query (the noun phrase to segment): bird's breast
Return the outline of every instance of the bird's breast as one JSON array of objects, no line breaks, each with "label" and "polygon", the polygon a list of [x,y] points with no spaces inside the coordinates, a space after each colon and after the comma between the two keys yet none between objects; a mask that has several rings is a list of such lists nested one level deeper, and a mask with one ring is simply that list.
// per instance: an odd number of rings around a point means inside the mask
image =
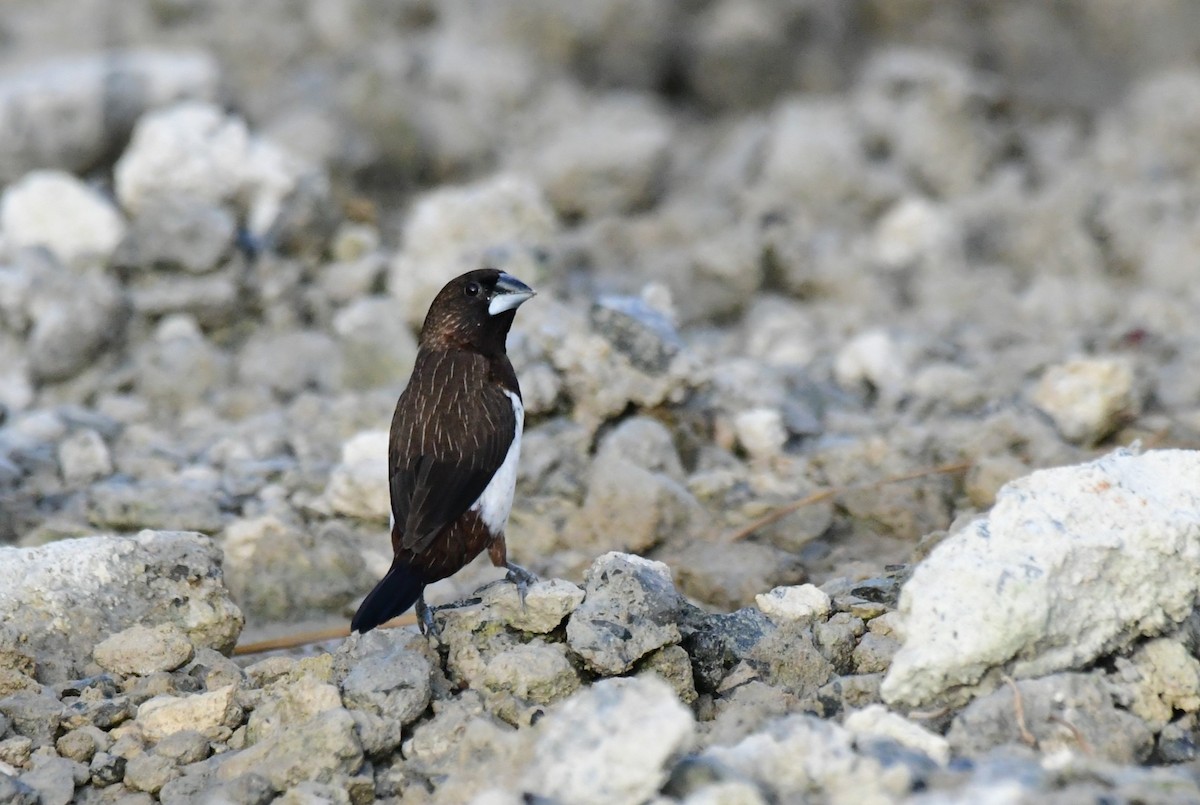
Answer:
[{"label": "bird's breast", "polygon": [[519,395],[511,391],[505,390],[505,394],[510,400],[513,407],[515,426],[513,437],[504,460],[476,502],[469,508],[477,514],[493,535],[503,534],[511,510],[515,489],[524,418],[524,408]]}]

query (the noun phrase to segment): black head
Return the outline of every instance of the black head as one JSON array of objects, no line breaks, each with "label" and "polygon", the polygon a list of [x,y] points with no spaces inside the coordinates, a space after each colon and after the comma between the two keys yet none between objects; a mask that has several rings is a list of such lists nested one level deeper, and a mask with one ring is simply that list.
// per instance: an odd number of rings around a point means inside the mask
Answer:
[{"label": "black head", "polygon": [[495,269],[481,269],[464,274],[448,282],[433,300],[421,331],[421,345],[436,348],[468,348],[487,354],[503,352],[507,334],[514,320],[517,307],[535,295],[535,291],[516,278]]}]

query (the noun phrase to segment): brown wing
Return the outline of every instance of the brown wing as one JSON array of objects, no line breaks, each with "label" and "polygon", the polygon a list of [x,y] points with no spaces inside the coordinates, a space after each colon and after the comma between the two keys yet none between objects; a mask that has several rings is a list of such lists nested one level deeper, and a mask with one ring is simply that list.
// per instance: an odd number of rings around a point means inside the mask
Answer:
[{"label": "brown wing", "polygon": [[508,454],[516,424],[512,401],[492,378],[490,361],[481,355],[459,351],[432,351],[420,353],[410,384],[399,399],[392,424],[389,454],[391,504],[397,529],[401,529],[400,548],[420,554],[446,525],[457,519],[478,499]]}]

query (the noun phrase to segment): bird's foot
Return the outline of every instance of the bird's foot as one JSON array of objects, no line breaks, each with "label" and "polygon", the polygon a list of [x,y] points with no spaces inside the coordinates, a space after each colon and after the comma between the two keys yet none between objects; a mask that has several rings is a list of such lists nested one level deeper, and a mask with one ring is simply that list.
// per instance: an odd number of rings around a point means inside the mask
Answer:
[{"label": "bird's foot", "polygon": [[507,573],[505,580],[515,585],[519,594],[523,613],[527,609],[526,604],[526,597],[529,585],[538,582],[538,576],[520,566],[513,563],[506,563]]},{"label": "bird's foot", "polygon": [[420,630],[423,635],[428,638],[440,638],[440,629],[437,625],[433,617],[435,609],[428,606],[422,594],[418,599],[415,605],[415,612]]}]

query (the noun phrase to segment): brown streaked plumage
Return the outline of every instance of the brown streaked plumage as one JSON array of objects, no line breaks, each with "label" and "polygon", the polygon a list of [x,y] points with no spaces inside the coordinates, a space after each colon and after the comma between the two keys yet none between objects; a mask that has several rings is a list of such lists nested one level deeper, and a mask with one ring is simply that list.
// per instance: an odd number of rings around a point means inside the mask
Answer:
[{"label": "brown streaked plumage", "polygon": [[391,426],[388,457],[394,558],[389,572],[364,600],[352,622],[352,630],[365,632],[415,605],[423,628],[432,628],[432,617],[422,598],[424,586],[453,574],[487,548],[494,564],[508,568],[508,578],[523,587],[533,576],[507,560],[504,530],[510,508],[524,412],[516,376],[504,346],[518,306],[535,293],[517,279],[492,268],[466,273],[447,284],[433,301],[422,329],[419,351],[409,384],[398,400]]}]

